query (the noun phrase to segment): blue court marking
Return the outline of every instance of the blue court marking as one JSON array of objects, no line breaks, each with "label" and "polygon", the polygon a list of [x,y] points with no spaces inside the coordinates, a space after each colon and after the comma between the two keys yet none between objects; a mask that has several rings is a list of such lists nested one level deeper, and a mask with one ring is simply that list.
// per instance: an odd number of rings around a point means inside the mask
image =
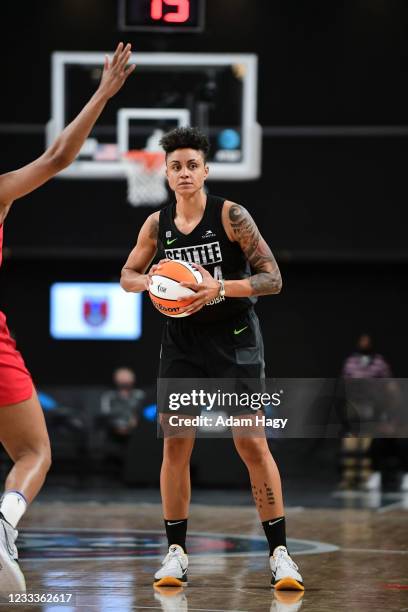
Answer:
[{"label": "blue court marking", "polygon": [[[104,560],[153,559],[161,558],[167,551],[167,539],[161,530],[124,530],[52,528],[42,528],[40,529],[27,529],[22,531],[19,538],[20,559],[24,562],[32,560],[38,561],[67,560]],[[206,556],[253,557],[270,555],[265,536],[236,536],[228,534],[189,532],[189,558]],[[294,539],[288,539],[288,546],[292,554],[316,554],[337,551],[338,547],[324,542]]]}]

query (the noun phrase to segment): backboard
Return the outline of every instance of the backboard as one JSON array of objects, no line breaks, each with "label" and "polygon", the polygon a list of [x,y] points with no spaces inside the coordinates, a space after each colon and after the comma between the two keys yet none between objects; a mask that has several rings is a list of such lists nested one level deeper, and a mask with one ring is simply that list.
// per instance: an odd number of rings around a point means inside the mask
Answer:
[{"label": "backboard", "polygon": [[[126,178],[121,155],[130,150],[157,147],[157,135],[181,125],[199,126],[209,137],[211,145],[209,178],[220,180],[245,180],[258,178],[261,170],[261,129],[257,122],[257,56],[249,54],[138,53],[132,55],[130,62],[137,64],[137,68],[118,95],[111,99],[74,163],[58,176],[65,178],[98,178],[103,179]],[[95,90],[100,80],[105,53],[55,52],[52,57],[52,89],[51,96],[52,116],[47,126],[48,145],[75,116]]]}]

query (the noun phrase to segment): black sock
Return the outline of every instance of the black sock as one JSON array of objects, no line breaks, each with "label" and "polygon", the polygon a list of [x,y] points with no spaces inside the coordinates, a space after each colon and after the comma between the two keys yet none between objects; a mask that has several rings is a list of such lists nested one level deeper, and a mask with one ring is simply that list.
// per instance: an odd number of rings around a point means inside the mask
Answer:
[{"label": "black sock", "polygon": [[262,522],[263,527],[267,538],[270,550],[271,557],[276,547],[282,545],[286,547],[286,545],[285,516],[282,517],[276,517],[267,521]]},{"label": "black sock", "polygon": [[164,519],[165,527],[169,547],[173,544],[177,544],[181,546],[186,554],[186,543],[187,523],[188,519],[172,519],[170,520]]}]

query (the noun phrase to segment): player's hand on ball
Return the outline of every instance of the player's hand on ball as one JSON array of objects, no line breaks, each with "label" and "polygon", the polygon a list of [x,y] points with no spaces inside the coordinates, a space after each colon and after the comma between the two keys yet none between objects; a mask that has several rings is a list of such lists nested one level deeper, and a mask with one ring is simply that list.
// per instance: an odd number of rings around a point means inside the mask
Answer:
[{"label": "player's hand on ball", "polygon": [[165,259],[162,259],[156,264],[152,266],[146,276],[146,288],[148,291],[152,282],[152,276],[157,273],[157,272],[162,264],[171,260],[167,258],[163,258]]},{"label": "player's hand on ball", "polygon": [[196,293],[196,296],[189,306],[180,309],[180,313],[185,312],[191,315],[198,311],[209,302],[217,297],[220,291],[220,285],[206,269],[197,264],[192,264],[190,265],[200,272],[203,278],[202,283],[191,283],[183,282],[179,284],[182,286],[191,289]]},{"label": "player's hand on ball", "polygon": [[116,49],[112,60],[106,55],[102,78],[98,89],[107,97],[110,98],[116,94],[123,85],[130,74],[135,70],[136,66],[135,64],[126,67],[131,55],[131,45],[129,42],[126,46],[121,42]]}]

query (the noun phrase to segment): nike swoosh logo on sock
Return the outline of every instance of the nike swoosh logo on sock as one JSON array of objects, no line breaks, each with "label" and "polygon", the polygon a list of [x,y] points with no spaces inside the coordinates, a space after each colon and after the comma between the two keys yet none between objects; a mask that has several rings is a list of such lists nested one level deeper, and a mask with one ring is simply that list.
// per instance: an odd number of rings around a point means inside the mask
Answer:
[{"label": "nike swoosh logo on sock", "polygon": [[172,526],[172,525],[176,525],[181,523],[184,521],[180,521],[176,522],[167,522],[167,525]]},{"label": "nike swoosh logo on sock", "polygon": [[283,520],[283,518],[280,518],[272,522],[270,520],[268,524],[271,526]]}]

